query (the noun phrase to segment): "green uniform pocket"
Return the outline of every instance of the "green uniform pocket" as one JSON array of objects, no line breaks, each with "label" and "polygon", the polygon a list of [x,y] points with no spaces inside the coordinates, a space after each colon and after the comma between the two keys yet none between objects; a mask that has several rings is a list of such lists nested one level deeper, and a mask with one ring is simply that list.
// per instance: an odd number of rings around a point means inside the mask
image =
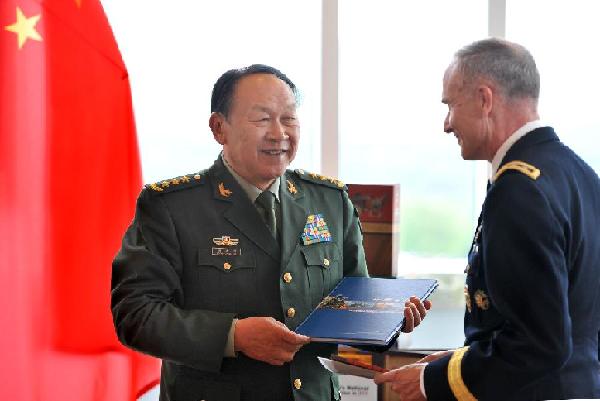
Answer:
[{"label": "green uniform pocket", "polygon": [[314,308],[335,286],[341,278],[342,274],[340,266],[340,256],[337,244],[332,242],[324,242],[301,247],[301,250],[306,264],[311,300],[311,307]]},{"label": "green uniform pocket", "polygon": [[199,249],[197,271],[198,283],[201,290],[199,296],[202,300],[202,305],[194,306],[222,312],[231,312],[244,315],[254,307],[256,296],[256,276],[255,271],[256,263],[253,250],[245,250],[240,254],[234,256],[224,255],[213,255],[210,249]]}]

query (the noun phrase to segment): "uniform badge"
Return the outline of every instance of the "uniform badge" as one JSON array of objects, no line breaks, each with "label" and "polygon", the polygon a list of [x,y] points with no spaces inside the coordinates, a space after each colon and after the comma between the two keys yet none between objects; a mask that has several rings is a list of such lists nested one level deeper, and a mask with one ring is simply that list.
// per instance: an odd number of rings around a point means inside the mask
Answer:
[{"label": "uniform badge", "polygon": [[314,215],[309,215],[301,237],[304,245],[309,245],[314,243],[323,242],[332,242],[332,237],[324,218],[323,218],[322,214],[316,214]]},{"label": "uniform badge", "polygon": [[297,189],[291,180],[286,180],[288,188],[288,191],[292,194],[297,194]]},{"label": "uniform badge", "polygon": [[213,242],[215,245],[222,246],[234,246],[238,244],[239,243],[239,239],[231,238],[230,236],[222,235],[221,237],[213,238]]},{"label": "uniform badge", "polygon": [[229,236],[223,235],[220,237],[213,238],[213,243],[218,247],[212,247],[211,252],[212,256],[237,256],[242,254],[241,248],[231,248],[239,244],[239,239],[232,238]]},{"label": "uniform badge", "polygon": [[477,290],[474,295],[475,302],[477,306],[478,307],[483,310],[487,310],[489,307],[489,299],[486,293],[482,290]]},{"label": "uniform badge", "polygon": [[472,307],[471,300],[468,290],[468,285],[465,285],[464,288],[464,294],[466,306],[469,313],[473,312],[472,311]]},{"label": "uniform badge", "polygon": [[220,195],[227,198],[228,197],[232,194],[232,191],[224,187],[224,183],[222,181],[220,184],[219,182],[218,188]]}]

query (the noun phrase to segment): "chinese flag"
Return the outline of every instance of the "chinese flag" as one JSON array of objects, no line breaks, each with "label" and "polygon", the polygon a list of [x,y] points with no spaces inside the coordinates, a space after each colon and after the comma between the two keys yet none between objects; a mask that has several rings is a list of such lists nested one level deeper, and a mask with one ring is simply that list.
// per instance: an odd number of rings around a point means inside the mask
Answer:
[{"label": "chinese flag", "polygon": [[159,376],[159,361],[126,349],[116,340],[110,314],[110,284],[111,262],[120,245],[120,240],[134,213],[135,199],[141,187],[141,177],[127,72],[99,0],[0,0],[0,308],[0,399],[13,401],[132,400],[157,383]]}]

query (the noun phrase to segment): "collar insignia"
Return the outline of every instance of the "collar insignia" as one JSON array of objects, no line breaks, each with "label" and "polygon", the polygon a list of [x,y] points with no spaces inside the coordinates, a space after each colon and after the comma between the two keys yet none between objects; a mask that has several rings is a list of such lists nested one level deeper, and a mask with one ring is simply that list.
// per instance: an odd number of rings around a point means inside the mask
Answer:
[{"label": "collar insignia", "polygon": [[297,194],[297,189],[292,181],[288,180],[286,180],[288,188],[288,191],[292,194]]},{"label": "collar insignia", "polygon": [[232,193],[232,191],[224,187],[224,183],[222,181],[220,184],[219,182],[218,188],[220,195],[226,198],[230,196]]}]

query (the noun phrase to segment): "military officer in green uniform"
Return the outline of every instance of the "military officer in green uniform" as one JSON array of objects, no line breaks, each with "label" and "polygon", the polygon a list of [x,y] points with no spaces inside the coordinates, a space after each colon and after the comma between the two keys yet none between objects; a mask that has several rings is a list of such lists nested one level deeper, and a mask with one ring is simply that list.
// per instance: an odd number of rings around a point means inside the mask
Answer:
[{"label": "military officer in green uniform", "polygon": [[[139,196],[135,218],[124,237],[122,247],[113,263],[112,306],[115,327],[120,340],[129,347],[163,359],[159,399],[220,401],[237,400],[339,400],[337,378],[321,367],[316,356],[334,353],[335,346],[310,343],[309,338],[293,333],[294,329],[343,276],[367,276],[367,271],[358,216],[341,181],[300,170],[286,170],[296,153],[299,137],[299,125],[296,113],[296,87],[286,76],[274,68],[262,65],[253,65],[244,69],[227,71],[214,85],[211,103],[212,112],[209,123],[215,139],[224,149],[210,169],[147,185]],[[405,331],[411,331],[424,317],[429,306],[414,298],[407,302]]]}]

